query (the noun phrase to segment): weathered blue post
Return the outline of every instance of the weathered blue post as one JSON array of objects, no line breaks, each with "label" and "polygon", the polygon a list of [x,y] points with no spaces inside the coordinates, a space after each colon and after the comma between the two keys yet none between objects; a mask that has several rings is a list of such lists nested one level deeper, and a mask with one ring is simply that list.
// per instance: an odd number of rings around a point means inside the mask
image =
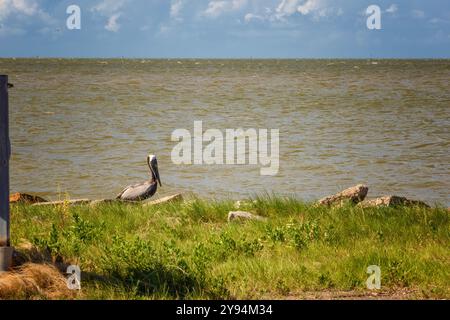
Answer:
[{"label": "weathered blue post", "polygon": [[10,223],[9,200],[9,163],[10,153],[9,126],[8,85],[8,76],[4,75],[0,75],[0,272],[8,270],[12,264],[12,257],[13,249],[10,245]]}]

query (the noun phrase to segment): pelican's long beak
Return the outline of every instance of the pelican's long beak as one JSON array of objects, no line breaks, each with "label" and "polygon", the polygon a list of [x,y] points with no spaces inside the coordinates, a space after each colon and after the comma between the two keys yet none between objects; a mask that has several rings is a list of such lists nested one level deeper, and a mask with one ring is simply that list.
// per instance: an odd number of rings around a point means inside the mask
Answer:
[{"label": "pelican's long beak", "polygon": [[151,155],[150,154],[147,158],[148,165],[152,173],[161,187],[163,187],[162,186],[159,173],[157,161],[155,156]]},{"label": "pelican's long beak", "polygon": [[159,171],[157,166],[155,166],[154,170],[156,178],[159,183],[160,187],[162,187],[161,181],[160,178]]}]

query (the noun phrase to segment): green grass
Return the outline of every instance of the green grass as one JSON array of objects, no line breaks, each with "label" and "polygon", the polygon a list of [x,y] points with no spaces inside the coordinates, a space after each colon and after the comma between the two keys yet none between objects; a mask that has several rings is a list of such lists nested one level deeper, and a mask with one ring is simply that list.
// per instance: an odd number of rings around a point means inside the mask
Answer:
[{"label": "green grass", "polygon": [[304,292],[343,291],[366,292],[367,266],[376,265],[381,267],[382,291],[389,292],[407,288],[414,293],[413,298],[450,298],[450,215],[447,209],[399,208],[362,209],[350,206],[339,208],[318,207],[292,199],[265,196],[248,203],[243,209],[269,218],[267,222],[253,221],[227,223],[227,213],[235,210],[233,201],[216,201],[196,199],[187,202],[149,207],[125,204],[106,204],[95,207],[84,206],[74,207],[64,206],[49,208],[20,205],[12,207],[12,243],[20,249],[20,243],[30,242],[44,252],[50,252],[54,259],[80,265],[82,272],[82,291],[78,297],[85,299],[220,299],[301,298]]}]

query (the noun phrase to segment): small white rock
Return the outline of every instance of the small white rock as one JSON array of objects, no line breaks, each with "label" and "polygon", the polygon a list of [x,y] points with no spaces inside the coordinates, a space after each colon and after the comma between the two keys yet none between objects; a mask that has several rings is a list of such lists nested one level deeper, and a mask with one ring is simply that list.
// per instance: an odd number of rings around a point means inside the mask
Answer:
[{"label": "small white rock", "polygon": [[252,220],[265,221],[268,219],[267,218],[251,214],[252,213],[241,211],[230,211],[228,215],[228,221],[230,222],[234,220],[241,220],[239,219]]}]

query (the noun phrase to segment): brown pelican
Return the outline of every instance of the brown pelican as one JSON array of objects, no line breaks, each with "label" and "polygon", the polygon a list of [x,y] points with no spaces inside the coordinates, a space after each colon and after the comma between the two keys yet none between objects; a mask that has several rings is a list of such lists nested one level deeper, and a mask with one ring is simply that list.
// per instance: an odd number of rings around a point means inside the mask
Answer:
[{"label": "brown pelican", "polygon": [[148,155],[147,159],[147,163],[150,169],[151,179],[148,181],[133,185],[128,186],[118,195],[116,199],[127,201],[141,201],[147,199],[151,197],[156,193],[157,189],[157,185],[158,181],[161,187],[161,183],[158,168],[157,160],[155,155]]}]

